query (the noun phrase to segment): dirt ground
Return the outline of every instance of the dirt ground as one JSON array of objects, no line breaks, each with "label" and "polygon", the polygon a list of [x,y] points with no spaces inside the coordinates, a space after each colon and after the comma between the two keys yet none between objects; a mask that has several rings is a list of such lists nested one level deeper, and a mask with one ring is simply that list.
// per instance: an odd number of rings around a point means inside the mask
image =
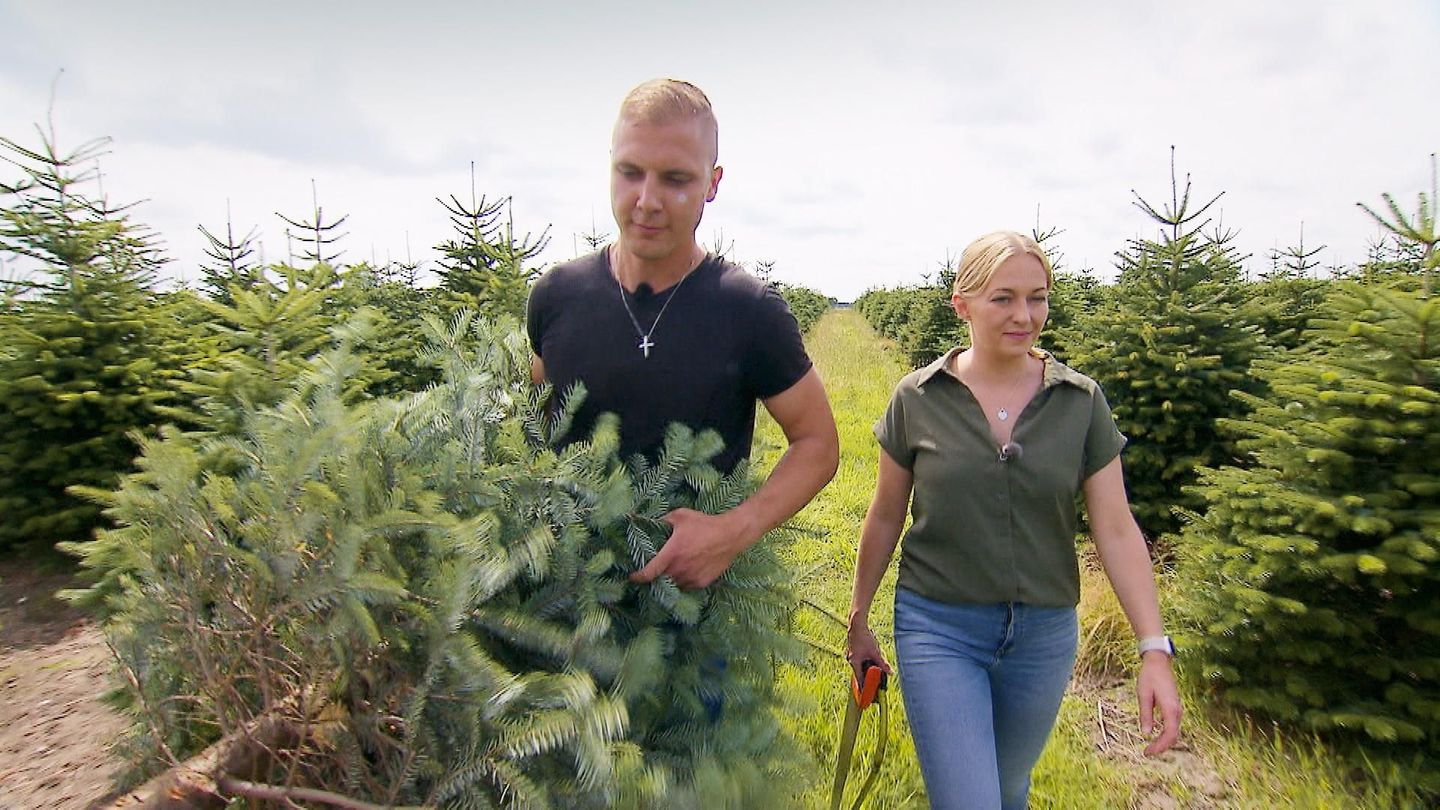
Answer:
[{"label": "dirt ground", "polygon": [[0,560],[0,810],[89,808],[111,796],[113,772],[119,764],[110,757],[109,746],[126,724],[98,699],[109,687],[109,653],[98,630],[74,607],[53,598],[54,591],[72,584],[65,574],[35,572],[26,564]]},{"label": "dirt ground", "polygon": [[[1116,681],[1107,683],[1073,683],[1070,692],[1091,705],[1091,739],[1097,755],[1108,760],[1123,762],[1133,770],[1137,780],[1133,810],[1170,810],[1177,808],[1204,810],[1237,806],[1239,797],[1233,795],[1233,788],[1192,745],[1184,733],[1169,751],[1153,759],[1142,755],[1146,740],[1138,731],[1138,717],[1132,683]],[[1177,785],[1186,786],[1183,800],[1177,797],[1173,788]]]}]

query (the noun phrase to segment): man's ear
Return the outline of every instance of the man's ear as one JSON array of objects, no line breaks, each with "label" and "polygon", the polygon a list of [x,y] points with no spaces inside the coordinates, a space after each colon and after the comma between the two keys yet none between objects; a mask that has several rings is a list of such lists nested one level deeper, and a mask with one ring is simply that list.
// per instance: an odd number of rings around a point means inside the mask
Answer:
[{"label": "man's ear", "polygon": [[723,175],[723,167],[718,165],[714,167],[708,188],[706,194],[706,202],[713,202],[718,192],[718,186]]}]

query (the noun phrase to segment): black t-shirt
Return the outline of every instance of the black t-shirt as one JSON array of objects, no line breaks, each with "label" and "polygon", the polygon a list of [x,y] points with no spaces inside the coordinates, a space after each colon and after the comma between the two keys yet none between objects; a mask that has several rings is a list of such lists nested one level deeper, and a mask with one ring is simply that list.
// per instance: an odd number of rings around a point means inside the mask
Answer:
[{"label": "black t-shirt", "polygon": [[[642,453],[653,460],[659,453],[667,426],[678,421],[696,430],[715,429],[725,441],[725,449],[712,463],[726,473],[750,453],[756,402],[787,390],[811,369],[798,328],[781,295],[738,266],[710,255],[680,284],[651,294],[643,287],[639,295],[624,292],[612,274],[606,249],[550,268],[534,285],[528,302],[527,327],[532,349],[543,361],[547,378],[561,394],[581,380],[588,392],[566,439],[588,438],[599,415],[609,411],[620,416],[621,455]],[[649,357],[640,349],[641,336],[622,305],[622,294],[643,331],[651,329]]]}]

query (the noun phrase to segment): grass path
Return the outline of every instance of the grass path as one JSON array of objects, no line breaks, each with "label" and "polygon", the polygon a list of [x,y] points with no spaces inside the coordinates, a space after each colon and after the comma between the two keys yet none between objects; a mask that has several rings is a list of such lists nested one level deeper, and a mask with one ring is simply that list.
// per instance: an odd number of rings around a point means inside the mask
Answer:
[{"label": "grass path", "polygon": [[[844,628],[823,613],[842,618],[847,613],[857,536],[873,491],[878,448],[871,432],[872,422],[882,413],[895,382],[909,369],[853,310],[831,310],[815,325],[806,344],[823,378],[839,430],[842,452],[836,478],[798,517],[799,522],[818,531],[814,539],[806,538],[792,544],[789,563],[802,575],[800,590],[814,606],[801,608],[798,616],[799,632],[818,646],[832,649],[833,655],[815,652],[808,668],[789,668],[782,674],[782,684],[791,695],[790,727],[822,764],[813,788],[806,796],[806,807],[828,807],[829,781],[850,672],[840,657],[844,638]],[[927,807],[898,692],[890,690],[890,747],[885,766],[867,805],[878,808]],[[773,464],[784,446],[783,433],[762,411],[757,431],[756,460],[764,468]],[[891,617],[886,606],[893,601],[894,571],[893,565],[879,591],[871,624],[889,649]],[[856,751],[872,751],[876,713],[866,712]],[[855,771],[861,773],[866,762],[857,761]]]},{"label": "grass path", "polygon": [[[1129,680],[1101,674],[1075,680],[1062,708],[1059,721],[1035,773],[1030,806],[1038,808],[1115,808],[1386,807],[1419,806],[1392,775],[1368,773],[1355,778],[1320,743],[1254,730],[1244,719],[1205,704],[1197,691],[1187,687],[1185,729],[1177,748],[1157,759],[1143,759]],[[876,335],[854,310],[831,310],[807,336],[807,346],[825,382],[840,433],[841,459],[837,477],[797,518],[816,533],[793,543],[788,552],[806,603],[798,610],[797,629],[818,648],[806,666],[789,668],[781,676],[792,707],[786,723],[816,759],[814,779],[801,804],[808,808],[827,808],[830,776],[849,675],[840,658],[844,629],[833,619],[846,615],[858,533],[873,490],[878,449],[870,427],[884,410],[894,384],[909,368],[891,344]],[[928,807],[898,693],[890,692],[890,752],[867,806],[877,808],[923,808]],[[1128,661],[1129,631],[1100,573],[1087,570],[1082,581],[1082,659]],[[895,568],[893,563],[876,598],[870,621],[887,650],[892,650],[891,619]],[[785,446],[782,433],[760,410],[754,457],[761,468],[772,466]],[[870,751],[877,718],[867,711],[856,751]]]}]

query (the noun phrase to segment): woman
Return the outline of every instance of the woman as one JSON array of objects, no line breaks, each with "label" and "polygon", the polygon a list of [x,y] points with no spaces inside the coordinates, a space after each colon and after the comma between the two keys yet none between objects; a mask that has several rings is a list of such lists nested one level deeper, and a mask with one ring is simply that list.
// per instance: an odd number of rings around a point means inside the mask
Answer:
[{"label": "woman", "polygon": [[1147,547],[1127,505],[1119,454],[1124,442],[1098,385],[1033,346],[1047,316],[1052,274],[1048,260],[1035,240],[1006,230],[980,237],[962,254],[951,301],[957,315],[968,323],[971,343],[902,378],[875,432],[881,448],[877,486],[861,535],[847,636],[847,658],[856,666],[868,659],[891,671],[868,624],[869,608],[898,541],[912,494],[914,519],[902,550],[895,602],[895,635],[902,693],[932,808],[1025,808],[1032,769],[1053,726],[1077,654],[1079,577],[1076,549],[1076,494],[1084,494],[1095,548],[1141,646],[1138,691],[1141,726],[1149,735],[1157,709],[1163,728],[1145,751],[1150,756],[1168,749],[1178,737],[1181,708],[1171,662],[1173,646],[1164,634]]}]

